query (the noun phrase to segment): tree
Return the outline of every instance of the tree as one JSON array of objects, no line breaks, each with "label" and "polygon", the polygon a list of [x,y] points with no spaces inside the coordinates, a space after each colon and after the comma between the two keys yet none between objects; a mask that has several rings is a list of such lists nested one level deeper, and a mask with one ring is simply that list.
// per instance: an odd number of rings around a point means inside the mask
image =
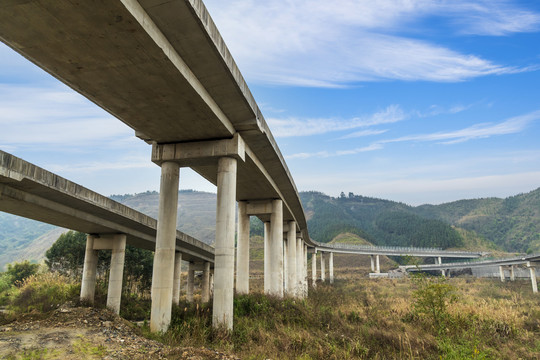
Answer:
[{"label": "tree", "polygon": [[76,278],[79,278],[81,273],[85,255],[86,243],[86,234],[69,230],[67,233],[62,234],[46,252],[45,256],[46,256],[45,262],[52,271],[57,271],[65,275],[72,275]]},{"label": "tree", "polygon": [[39,268],[39,264],[33,264],[26,260],[20,263],[8,264],[6,273],[10,277],[11,283],[16,285],[22,283],[24,279],[25,279],[33,275],[37,272]]}]

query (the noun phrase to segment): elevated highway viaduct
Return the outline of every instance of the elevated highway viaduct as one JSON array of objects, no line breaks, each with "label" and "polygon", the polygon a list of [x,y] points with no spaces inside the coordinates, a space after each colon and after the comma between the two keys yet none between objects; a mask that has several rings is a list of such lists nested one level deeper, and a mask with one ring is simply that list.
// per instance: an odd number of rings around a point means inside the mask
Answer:
[{"label": "elevated highway viaduct", "polygon": [[[89,234],[87,242],[87,259],[83,273],[82,298],[92,303],[94,295],[97,260],[95,250],[113,249],[113,256],[110,277],[109,287],[107,305],[118,313],[120,306],[120,296],[123,268],[123,258],[126,244],[153,251],[155,247],[157,224],[156,220],[117,202],[0,150],[0,211],[1,211]],[[182,260],[189,262],[191,268],[214,268],[214,248],[180,231],[176,231],[174,248],[176,263],[173,286],[173,302],[178,302],[180,290],[180,266]],[[202,292],[208,298],[210,288],[206,287]]]},{"label": "elevated highway viaduct", "polygon": [[[237,291],[244,292],[249,290],[248,259],[249,216],[254,215],[264,220],[268,242],[264,260],[269,264],[265,292],[278,296],[289,294],[300,296],[305,293],[305,257],[308,247],[314,246],[308,235],[306,219],[295,184],[279,149],[250,91],[202,1],[198,0],[107,0],[83,1],[32,0],[11,0],[0,3],[0,39],[13,49],[132,128],[137,136],[152,145],[151,160],[161,167],[160,203],[156,234],[155,255],[152,291],[151,330],[166,331],[170,322],[175,262],[177,201],[180,167],[190,167],[217,186],[217,213],[214,270],[213,325],[232,328],[233,308],[235,213],[236,201],[239,207],[238,266],[241,275],[237,281]],[[283,251],[285,245],[287,250],[287,282],[284,290]]]}]

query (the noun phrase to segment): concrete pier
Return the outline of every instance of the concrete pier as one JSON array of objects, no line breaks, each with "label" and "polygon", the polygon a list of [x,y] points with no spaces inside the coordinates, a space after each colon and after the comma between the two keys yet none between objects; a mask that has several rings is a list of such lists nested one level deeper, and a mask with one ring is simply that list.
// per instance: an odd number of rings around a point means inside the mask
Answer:
[{"label": "concrete pier", "polygon": [[264,222],[264,276],[264,294],[270,294],[270,270],[271,254],[270,247],[271,231],[270,222]]},{"label": "concrete pier", "polygon": [[515,276],[514,265],[511,265],[510,268],[510,279],[511,281],[515,281]]},{"label": "concrete pier", "polygon": [[151,331],[156,332],[166,331],[170,323],[171,316],[175,259],[176,234],[178,199],[179,171],[179,165],[174,162],[164,162],[161,166],[161,176],[157,231],[154,257],[152,283],[152,300],[150,325]]},{"label": "concrete pier", "polygon": [[291,221],[288,223],[287,240],[287,295],[292,296],[298,296],[298,282],[297,278],[299,275],[297,271],[297,249],[296,242],[297,244],[296,231],[296,221]]},{"label": "concrete pier", "polygon": [[238,204],[238,236],[237,255],[236,286],[236,290],[238,294],[249,294],[249,247],[250,225],[250,218],[247,212],[247,203],[241,200]]},{"label": "concrete pier", "polygon": [[230,157],[223,157],[218,160],[217,187],[216,235],[215,248],[215,279],[213,305],[213,326],[218,328],[222,326],[232,331],[233,325],[234,270],[235,211],[236,199],[237,175],[237,159]]},{"label": "concrete pier", "polygon": [[332,251],[329,255],[329,276],[330,284],[333,284],[334,282],[334,273],[333,258],[333,254]]},{"label": "concrete pier", "polygon": [[125,256],[126,240],[126,235],[122,234],[111,236],[110,243],[112,246],[112,252],[111,257],[109,279],[107,299],[107,308],[111,309],[114,313],[119,314],[120,310],[123,276]]},{"label": "concrete pier", "polygon": [[296,284],[295,289],[297,297],[302,298],[303,296],[303,241],[301,237],[297,237],[295,242],[296,246],[296,257],[295,261],[296,263],[296,267],[295,271],[297,275],[296,278]]},{"label": "concrete pier", "polygon": [[109,279],[107,297],[107,307],[117,314],[120,310],[123,276],[125,258],[126,234],[101,234],[99,235],[87,235],[84,266],[83,267],[83,274],[81,286],[81,300],[89,302],[90,304],[94,303],[97,269],[98,256],[99,250],[112,250],[109,275]]},{"label": "concrete pier", "polygon": [[175,260],[173,286],[173,302],[174,306],[179,304],[181,289],[181,277],[182,257],[182,253],[180,252],[176,252],[175,255]]},{"label": "concrete pier", "polygon": [[186,299],[189,303],[194,301],[194,289],[195,269],[195,264],[190,262],[188,265],[188,269],[186,289]]},{"label": "concrete pier", "polygon": [[85,301],[92,305],[94,304],[94,300],[96,281],[97,269],[98,255],[98,251],[94,249],[94,235],[87,235],[85,255],[81,287],[81,291],[80,295],[81,301]]},{"label": "concrete pier", "polygon": [[380,273],[380,256],[378,255],[376,255],[376,266],[375,273]]},{"label": "concrete pier", "polygon": [[528,266],[530,272],[530,276],[533,293],[538,293],[538,287],[536,275],[536,267],[540,266],[540,263],[536,262],[527,262],[527,268]]},{"label": "concrete pier", "polygon": [[[439,257],[437,259],[439,265],[442,265],[442,259],[443,258]],[[441,276],[445,277],[446,275],[445,270],[441,270]]]},{"label": "concrete pier", "polygon": [[210,300],[210,263],[206,261],[203,265],[202,283],[201,294],[201,299],[202,303],[208,303]]},{"label": "concrete pier", "polygon": [[270,258],[269,271],[270,275],[269,280],[269,294],[278,297],[283,297],[283,204],[282,200],[274,200],[272,203],[272,211],[270,224],[271,230],[271,235],[269,247]]},{"label": "concrete pier", "polygon": [[317,253],[315,252],[313,252],[312,257],[312,286],[315,287],[316,287],[317,277]]},{"label": "concrete pier", "polygon": [[304,297],[308,297],[308,287],[309,289],[308,282],[308,248],[306,244],[304,242],[303,261],[303,275],[304,293]]},{"label": "concrete pier", "polygon": [[504,270],[503,266],[499,266],[499,268],[500,278],[501,282],[505,282],[505,277]]},{"label": "concrete pier", "polygon": [[370,255],[371,265],[371,272],[375,272],[375,264],[374,255]]},{"label": "concrete pier", "polygon": [[321,258],[321,278],[320,276],[321,282],[323,282],[324,283],[326,279],[325,276],[325,253],[323,252],[322,251],[320,256]]}]

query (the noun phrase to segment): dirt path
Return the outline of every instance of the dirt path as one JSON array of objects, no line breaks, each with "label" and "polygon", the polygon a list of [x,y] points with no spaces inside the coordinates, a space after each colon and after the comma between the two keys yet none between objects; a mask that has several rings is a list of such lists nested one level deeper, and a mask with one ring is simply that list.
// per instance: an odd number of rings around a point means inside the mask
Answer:
[{"label": "dirt path", "polygon": [[0,327],[0,359],[61,359],[65,360],[98,359],[170,359],[215,360],[238,359],[237,357],[202,348],[198,349],[190,348],[169,347],[158,342],[144,338],[140,334],[140,330],[129,322],[105,310],[90,308],[75,308],[63,307],[44,317],[40,314],[33,314],[22,316],[15,321]]}]

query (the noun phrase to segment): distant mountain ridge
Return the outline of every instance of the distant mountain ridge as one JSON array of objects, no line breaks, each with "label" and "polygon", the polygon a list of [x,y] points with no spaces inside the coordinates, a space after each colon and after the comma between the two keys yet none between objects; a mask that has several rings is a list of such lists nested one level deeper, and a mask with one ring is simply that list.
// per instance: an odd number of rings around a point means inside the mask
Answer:
[{"label": "distant mountain ridge", "polygon": [[[449,248],[467,248],[500,249],[511,252],[540,252],[540,188],[525,194],[521,194],[504,199],[495,198],[464,200],[438,205],[424,205],[413,207],[402,203],[352,194],[332,197],[316,191],[301,192],[300,196],[307,216],[310,234],[315,241],[328,242],[340,234],[348,233],[357,235],[372,244],[381,245],[426,246]],[[0,271],[8,262],[30,259],[39,260],[62,231],[53,226],[6,214],[0,212]],[[215,237],[215,222],[216,194],[183,189],[179,194],[178,229],[211,245]],[[114,195],[110,198],[156,218],[158,213],[159,193],[149,191],[141,194]],[[252,217],[252,233],[261,235],[263,225]]]}]

